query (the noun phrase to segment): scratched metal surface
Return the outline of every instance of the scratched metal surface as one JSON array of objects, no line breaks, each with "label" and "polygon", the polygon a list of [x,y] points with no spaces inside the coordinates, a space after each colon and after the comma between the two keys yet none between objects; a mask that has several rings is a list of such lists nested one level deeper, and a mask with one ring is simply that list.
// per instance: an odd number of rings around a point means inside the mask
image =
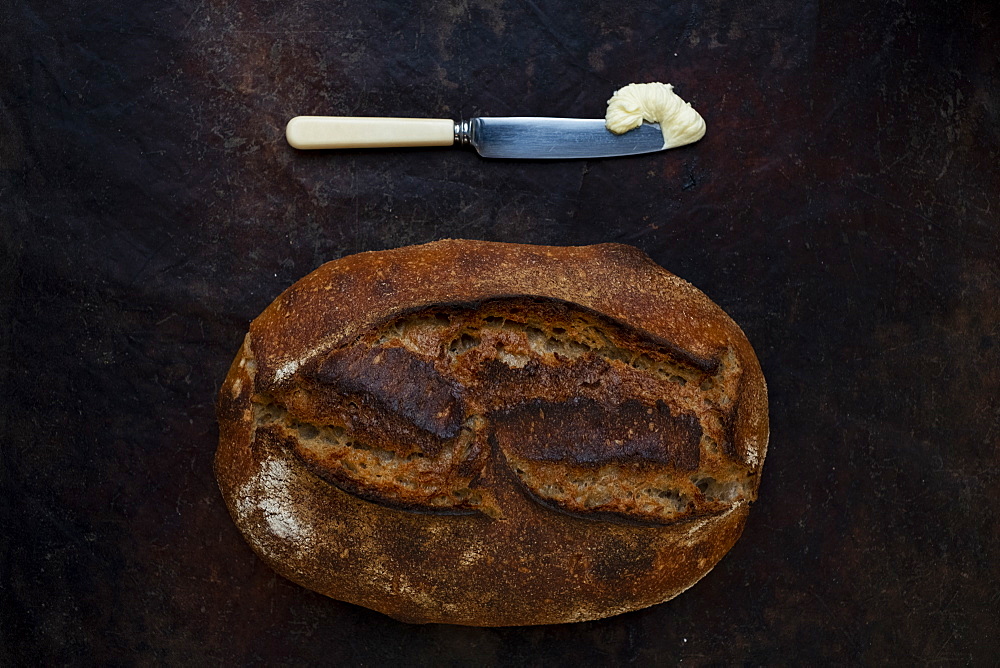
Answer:
[{"label": "scratched metal surface", "polygon": [[[1000,18],[989,2],[701,2],[600,4],[466,0],[417,9],[394,0],[365,3],[192,0],[146,3],[30,1],[0,7],[0,370],[0,462],[3,472],[0,663],[221,664],[609,665],[769,663],[993,663],[1000,640],[997,592],[1000,353]],[[502,630],[411,626],[316,595],[275,576],[254,557],[227,516],[210,469],[215,444],[214,395],[251,319],[284,288],[329,258],[447,236],[557,244],[630,242],[706,292],[739,322],[758,351],[770,387],[772,439],[759,500],[740,543],[703,581],[674,601],[641,612],[579,625]],[[452,116],[493,115],[601,116],[610,93],[625,82],[669,80],[707,118],[708,135],[694,146],[650,156],[575,162],[491,162],[457,149],[297,154],[282,141],[282,123],[295,114]]]}]

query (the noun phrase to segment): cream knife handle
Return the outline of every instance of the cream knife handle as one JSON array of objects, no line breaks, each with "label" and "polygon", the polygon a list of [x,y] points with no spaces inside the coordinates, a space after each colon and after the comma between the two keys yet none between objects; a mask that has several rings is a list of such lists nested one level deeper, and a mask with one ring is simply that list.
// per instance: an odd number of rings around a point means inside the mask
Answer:
[{"label": "cream knife handle", "polygon": [[291,119],[286,126],[286,139],[291,146],[298,149],[330,149],[431,146],[451,146],[455,141],[456,123],[449,119],[434,119],[379,117],[348,117],[300,116]]}]

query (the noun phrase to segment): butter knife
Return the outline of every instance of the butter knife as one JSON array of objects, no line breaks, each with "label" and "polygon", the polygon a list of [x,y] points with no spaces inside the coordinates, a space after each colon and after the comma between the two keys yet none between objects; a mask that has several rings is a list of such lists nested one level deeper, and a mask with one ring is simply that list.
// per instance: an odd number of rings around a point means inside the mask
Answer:
[{"label": "butter knife", "polygon": [[634,129],[619,135],[606,130],[604,119],[525,117],[474,118],[457,122],[447,119],[360,117],[298,116],[290,120],[286,127],[286,140],[295,149],[340,149],[445,146],[455,145],[473,147],[482,157],[509,159],[552,159],[597,158],[641,154],[663,150],[667,147],[659,123],[645,123]]}]

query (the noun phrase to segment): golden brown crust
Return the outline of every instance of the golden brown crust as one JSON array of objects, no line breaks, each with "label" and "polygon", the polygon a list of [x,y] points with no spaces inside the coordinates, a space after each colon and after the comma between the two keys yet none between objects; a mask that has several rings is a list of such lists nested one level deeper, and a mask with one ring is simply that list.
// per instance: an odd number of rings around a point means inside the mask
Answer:
[{"label": "golden brown crust", "polygon": [[662,602],[685,590],[709,571],[737,540],[756,492],[767,443],[766,388],[756,357],[739,328],[707,297],[633,248],[614,244],[570,248],[448,240],[420,246],[351,256],[326,264],[291,287],[256,319],[219,395],[220,444],[215,465],[220,486],[236,522],[258,554],[280,573],[316,591],[409,621],[493,626],[554,623],[598,618]]}]

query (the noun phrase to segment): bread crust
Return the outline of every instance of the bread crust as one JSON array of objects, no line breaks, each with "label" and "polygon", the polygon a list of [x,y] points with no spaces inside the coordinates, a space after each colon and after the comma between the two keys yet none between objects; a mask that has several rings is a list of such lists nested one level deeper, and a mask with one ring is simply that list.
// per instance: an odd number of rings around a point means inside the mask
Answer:
[{"label": "bread crust", "polygon": [[739,327],[702,293],[629,246],[552,247],[446,239],[420,246],[353,255],[325,264],[289,288],[254,321],[219,393],[220,440],[215,462],[216,476],[233,519],[257,554],[280,574],[310,589],[411,622],[501,626],[573,622],[605,617],[667,601],[696,583],[738,540],[757,491],[768,438],[767,389],[755,354]]}]

